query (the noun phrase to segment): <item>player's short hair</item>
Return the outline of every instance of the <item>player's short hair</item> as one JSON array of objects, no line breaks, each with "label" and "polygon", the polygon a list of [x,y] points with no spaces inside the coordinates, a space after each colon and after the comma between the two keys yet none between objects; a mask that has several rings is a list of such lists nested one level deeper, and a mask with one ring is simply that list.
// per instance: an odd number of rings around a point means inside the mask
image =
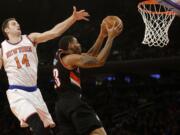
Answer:
[{"label": "player's short hair", "polygon": [[68,47],[69,43],[73,41],[74,36],[70,35],[69,35],[62,37],[59,41],[58,46],[59,44],[59,49],[66,50],[68,50]]},{"label": "player's short hair", "polygon": [[7,33],[5,32],[5,28],[9,27],[8,26],[9,21],[13,20],[17,20],[14,18],[9,18],[7,19],[3,22],[1,26],[2,32],[5,38],[8,39]]}]

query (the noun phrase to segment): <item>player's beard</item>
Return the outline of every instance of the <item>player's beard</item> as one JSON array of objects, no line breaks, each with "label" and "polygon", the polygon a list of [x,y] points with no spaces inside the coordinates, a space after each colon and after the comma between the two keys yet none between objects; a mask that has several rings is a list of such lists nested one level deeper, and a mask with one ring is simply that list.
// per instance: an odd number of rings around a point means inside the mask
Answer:
[{"label": "player's beard", "polygon": [[77,47],[76,49],[76,53],[79,54],[81,54],[81,47]]}]

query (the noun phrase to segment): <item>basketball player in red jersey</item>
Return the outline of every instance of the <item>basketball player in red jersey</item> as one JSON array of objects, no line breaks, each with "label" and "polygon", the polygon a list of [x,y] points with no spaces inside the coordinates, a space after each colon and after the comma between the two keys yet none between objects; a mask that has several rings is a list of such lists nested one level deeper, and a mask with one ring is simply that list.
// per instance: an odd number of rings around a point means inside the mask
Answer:
[{"label": "basketball player in red jersey", "polygon": [[[66,36],[62,38],[59,43],[59,49],[56,54],[53,63],[54,67],[53,71],[55,86],[55,88],[58,94],[58,100],[56,103],[55,110],[57,121],[59,125],[59,129],[60,135],[107,135],[98,117],[92,108],[85,102],[81,99],[81,95],[82,89],[81,91],[80,76],[79,67],[84,68],[90,68],[103,66],[109,54],[114,40],[119,34],[122,30],[122,24],[115,26],[114,24],[111,29],[106,26],[107,32],[106,34],[105,29],[105,25],[106,24],[102,23],[100,33],[94,45],[90,49],[87,53],[81,53],[81,48],[80,44],[77,39],[73,36]],[[102,43],[107,36],[107,40],[104,47],[100,50]]]},{"label": "basketball player in red jersey", "polygon": [[42,43],[60,36],[77,21],[82,20],[88,20],[89,14],[84,10],[77,11],[75,6],[73,8],[73,12],[71,16],[64,21],[56,25],[48,31],[41,33],[32,33],[28,35],[22,35],[20,26],[18,22],[17,22],[15,18],[11,18],[4,21],[2,25],[2,31],[6,39],[1,43],[0,54],[0,67],[3,65],[8,77],[9,85],[7,92],[7,96],[10,106],[11,110],[15,116],[19,119],[21,127],[25,127],[29,126],[32,130],[34,135],[46,135],[46,128],[55,126],[51,116],[48,111],[47,107],[43,99],[40,91],[37,87],[37,74],[38,60],[37,55],[36,48],[39,43]]}]

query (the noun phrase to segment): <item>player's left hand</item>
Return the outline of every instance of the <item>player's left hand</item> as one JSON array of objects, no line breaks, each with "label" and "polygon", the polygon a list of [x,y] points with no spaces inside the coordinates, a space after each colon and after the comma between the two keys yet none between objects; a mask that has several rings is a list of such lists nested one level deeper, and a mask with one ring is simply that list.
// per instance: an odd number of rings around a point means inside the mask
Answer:
[{"label": "player's left hand", "polygon": [[84,10],[79,10],[78,12],[75,6],[73,6],[73,15],[72,13],[73,18],[77,21],[79,20],[83,20],[90,21],[88,20],[90,19],[86,18],[90,16],[89,13]]}]

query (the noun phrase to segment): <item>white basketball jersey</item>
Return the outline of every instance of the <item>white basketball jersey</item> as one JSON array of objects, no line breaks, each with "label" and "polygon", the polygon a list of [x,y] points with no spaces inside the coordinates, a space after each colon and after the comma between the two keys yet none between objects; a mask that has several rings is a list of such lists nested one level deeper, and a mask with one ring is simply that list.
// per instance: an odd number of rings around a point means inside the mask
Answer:
[{"label": "white basketball jersey", "polygon": [[23,35],[21,40],[19,43],[13,44],[10,43],[6,40],[3,41],[1,45],[2,45],[3,58],[3,62],[4,68],[6,72],[8,77],[9,85],[13,85],[30,86],[35,86],[37,83],[37,72],[38,60],[37,56],[36,47],[30,40],[26,35]]}]

